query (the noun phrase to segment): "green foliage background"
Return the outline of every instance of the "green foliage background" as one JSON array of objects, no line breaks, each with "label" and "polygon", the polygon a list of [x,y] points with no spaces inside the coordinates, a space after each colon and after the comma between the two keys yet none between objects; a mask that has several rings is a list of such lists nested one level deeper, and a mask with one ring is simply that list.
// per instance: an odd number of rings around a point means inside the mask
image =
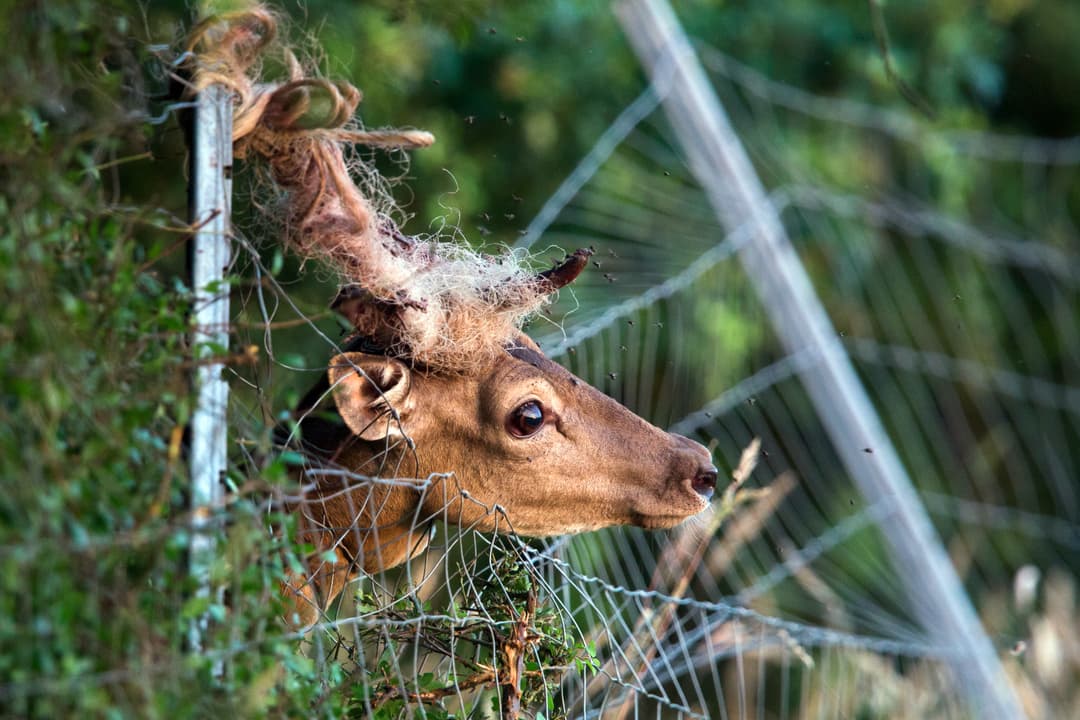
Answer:
[{"label": "green foliage background", "polygon": [[[229,591],[228,602],[193,601],[184,557],[188,539],[182,434],[191,414],[188,289],[184,261],[185,176],[183,139],[161,96],[169,89],[161,64],[191,21],[186,3],[177,1],[75,0],[64,3],[4,0],[0,8],[5,37],[0,100],[0,602],[0,715],[23,717],[178,717],[339,715],[348,703],[341,666],[318,670],[280,630],[276,585],[285,561],[266,534],[255,494],[238,494],[230,506],[230,544],[213,572]],[[310,0],[283,8],[323,49],[328,74],[349,78],[366,92],[362,115],[368,126],[408,124],[434,131],[439,143],[414,157],[401,197],[417,233],[445,214],[471,238],[511,242],[604,128],[642,87],[642,75],[604,2],[554,0],[531,3]],[[1065,136],[1080,129],[1080,4],[1068,0],[975,0],[892,4],[885,8],[897,71],[936,112],[926,125]],[[771,77],[825,95],[904,107],[896,84],[885,73],[866,1],[750,0],[674,3],[689,31]],[[223,621],[207,643],[229,655],[227,676],[212,678],[213,659],[186,648],[191,619],[205,611]],[[965,205],[971,170],[943,159],[932,171],[942,209]],[[803,152],[842,185],[866,180],[858,151],[830,156],[804,138]],[[260,458],[268,448],[269,425],[312,376],[299,373],[280,387],[264,420],[244,430]],[[283,351],[318,369],[325,350],[299,330],[282,335]],[[310,279],[297,292],[314,312],[333,289]],[[260,481],[271,487],[290,477],[283,460],[266,460]],[[250,480],[238,455],[230,480],[235,488]],[[1026,200],[1000,192],[1005,213]],[[735,317],[717,334],[746,334]],[[993,178],[1007,191],[1009,177]]]}]

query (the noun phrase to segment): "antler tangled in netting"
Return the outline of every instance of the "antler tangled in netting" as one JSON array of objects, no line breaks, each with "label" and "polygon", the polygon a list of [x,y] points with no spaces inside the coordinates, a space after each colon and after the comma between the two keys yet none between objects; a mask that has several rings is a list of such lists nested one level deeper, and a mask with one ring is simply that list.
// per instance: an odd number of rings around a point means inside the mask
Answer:
[{"label": "antler tangled in netting", "polygon": [[302,256],[322,258],[341,274],[345,286],[334,305],[361,333],[393,354],[406,355],[425,365],[459,371],[483,362],[497,352],[529,316],[540,309],[549,294],[571,281],[586,266],[587,251],[577,251],[558,267],[536,276],[526,268],[524,254],[507,254],[495,259],[456,243],[403,235],[386,211],[394,207],[375,170],[364,163],[353,163],[364,190],[353,181],[344,151],[354,144],[392,148],[417,148],[432,144],[433,135],[419,130],[363,130],[352,119],[362,94],[353,86],[309,75],[288,48],[280,48],[289,79],[282,82],[260,82],[261,60],[274,44],[278,23],[272,12],[259,9],[206,21],[195,30],[188,46],[194,58],[191,94],[218,83],[234,92],[234,145],[237,158],[257,156],[268,162],[271,180],[285,193],[284,235]]}]

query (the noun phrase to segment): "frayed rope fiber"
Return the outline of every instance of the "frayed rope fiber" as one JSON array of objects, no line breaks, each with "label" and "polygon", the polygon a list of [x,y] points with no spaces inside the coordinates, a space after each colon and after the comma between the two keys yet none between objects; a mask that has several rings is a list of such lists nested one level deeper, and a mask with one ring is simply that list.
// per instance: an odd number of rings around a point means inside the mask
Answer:
[{"label": "frayed rope fiber", "polygon": [[[534,275],[527,267],[527,253],[507,253],[495,258],[438,237],[405,236],[388,214],[395,206],[375,168],[359,160],[346,161],[346,150],[356,144],[390,148],[422,148],[434,142],[432,134],[417,130],[364,130],[353,117],[362,94],[349,83],[329,81],[306,70],[289,49],[276,42],[278,20],[270,10],[261,7],[208,20],[196,27],[187,46],[193,60],[189,95],[215,84],[232,90],[234,101],[234,150],[239,159],[258,157],[268,164],[270,181],[285,197],[280,217],[283,237],[303,258],[319,258],[340,273],[344,288],[334,306],[352,322],[357,332],[390,352],[433,368],[462,372],[489,362],[548,299],[548,295],[572,280],[585,267],[588,251],[579,251],[553,270]],[[288,74],[283,82],[261,82],[262,60],[273,50],[279,53]]]}]

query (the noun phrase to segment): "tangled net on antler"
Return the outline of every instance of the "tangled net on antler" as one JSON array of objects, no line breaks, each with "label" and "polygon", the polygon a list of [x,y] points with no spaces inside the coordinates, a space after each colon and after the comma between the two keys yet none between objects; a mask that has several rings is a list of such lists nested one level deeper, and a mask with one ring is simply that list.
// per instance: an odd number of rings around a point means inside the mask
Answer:
[{"label": "tangled net on antler", "polygon": [[[275,44],[278,22],[273,13],[261,8],[203,22],[194,32],[188,46],[193,58],[191,94],[218,83],[234,94],[234,147],[237,158],[261,157],[268,163],[270,179],[285,195],[284,236],[302,257],[321,258],[341,274],[344,286],[335,304],[361,334],[391,353],[444,370],[466,370],[497,354],[528,317],[544,306],[548,295],[572,280],[585,267],[588,251],[578,251],[556,268],[536,275],[526,268],[527,257],[510,253],[495,258],[442,239],[405,236],[381,206],[394,207],[380,192],[375,169],[365,166],[353,167],[361,176],[362,189],[352,179],[344,151],[355,144],[392,148],[421,148],[434,142],[431,133],[415,130],[363,130],[352,118],[362,95],[354,86],[310,75],[289,49]],[[280,52],[289,77],[281,82],[261,82],[262,59],[275,46]]]}]

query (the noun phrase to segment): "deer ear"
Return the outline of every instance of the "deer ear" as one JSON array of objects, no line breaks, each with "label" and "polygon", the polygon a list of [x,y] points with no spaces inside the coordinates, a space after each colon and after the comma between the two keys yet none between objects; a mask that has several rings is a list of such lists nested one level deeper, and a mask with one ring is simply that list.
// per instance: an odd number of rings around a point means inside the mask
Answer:
[{"label": "deer ear", "polygon": [[411,381],[409,367],[395,359],[355,352],[338,354],[331,362],[328,373],[334,399],[339,412],[346,424],[353,433],[365,440],[382,440],[388,438],[399,438],[403,436],[399,420],[404,418],[411,407],[409,395]]}]

